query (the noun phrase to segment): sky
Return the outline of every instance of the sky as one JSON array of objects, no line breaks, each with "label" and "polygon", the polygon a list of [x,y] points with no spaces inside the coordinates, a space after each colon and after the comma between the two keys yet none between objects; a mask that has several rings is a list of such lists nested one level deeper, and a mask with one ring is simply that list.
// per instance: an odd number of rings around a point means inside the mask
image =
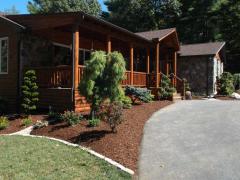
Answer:
[{"label": "sky", "polygon": [[[5,11],[3,10],[11,9],[12,6],[15,6],[16,8],[21,14],[28,13],[27,8],[27,2],[30,0],[0,0],[0,11]],[[103,3],[104,0],[97,0],[99,1],[101,5],[103,10],[106,10],[106,8],[104,4]]]}]

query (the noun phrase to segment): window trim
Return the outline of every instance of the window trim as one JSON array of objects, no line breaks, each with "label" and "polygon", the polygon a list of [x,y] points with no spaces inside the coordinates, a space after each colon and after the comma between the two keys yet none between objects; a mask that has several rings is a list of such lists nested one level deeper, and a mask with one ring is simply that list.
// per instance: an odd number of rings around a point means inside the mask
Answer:
[{"label": "window trim", "polygon": [[[0,37],[0,75],[8,74],[9,59],[9,38],[7,37]],[[1,60],[2,62],[1,58],[1,54],[2,48],[1,49],[2,44],[1,41],[3,40],[7,40],[7,71],[5,72],[1,72]]]}]

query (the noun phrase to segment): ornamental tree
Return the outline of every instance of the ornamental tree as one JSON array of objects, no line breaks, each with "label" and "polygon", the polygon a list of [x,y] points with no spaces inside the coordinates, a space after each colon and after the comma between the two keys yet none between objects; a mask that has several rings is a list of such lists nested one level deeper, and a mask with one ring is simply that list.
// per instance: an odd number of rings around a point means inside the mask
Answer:
[{"label": "ornamental tree", "polygon": [[121,86],[121,82],[125,77],[125,62],[123,57],[121,53],[115,52],[110,53],[106,55],[106,53],[102,51],[96,51],[91,54],[90,60],[85,63],[86,67],[83,76],[83,78],[80,83],[79,88],[79,93],[86,97],[87,101],[91,104],[91,119],[94,119],[96,111],[98,110],[100,105],[105,100],[109,98],[110,102],[120,101],[124,93],[124,92]]},{"label": "ornamental tree", "polygon": [[165,99],[165,100],[170,98],[174,95],[173,94],[176,90],[172,85],[170,80],[167,76],[163,75],[161,79],[161,85],[159,89],[158,94],[160,98],[161,99]]},{"label": "ornamental tree", "polygon": [[40,100],[38,99],[39,93],[37,92],[38,88],[36,81],[36,74],[34,70],[29,70],[25,73],[22,88],[22,103],[21,105],[25,114],[28,115],[33,111],[36,110],[36,103]]}]

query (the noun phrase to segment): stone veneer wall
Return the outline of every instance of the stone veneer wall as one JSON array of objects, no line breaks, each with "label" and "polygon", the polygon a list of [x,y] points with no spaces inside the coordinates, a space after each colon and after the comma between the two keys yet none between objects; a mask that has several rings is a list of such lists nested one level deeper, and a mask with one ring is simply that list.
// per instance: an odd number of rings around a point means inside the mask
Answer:
[{"label": "stone veneer wall", "polygon": [[203,96],[209,95],[213,95],[215,90],[214,79],[215,74],[214,71],[214,65],[213,56],[189,56],[187,57],[179,57],[178,60],[178,76],[181,78],[186,78],[190,85],[191,91],[196,95],[205,95]]},{"label": "stone veneer wall", "polygon": [[20,53],[22,66],[24,67],[28,66],[32,67],[47,66],[51,66],[53,61],[53,44],[49,41],[40,38],[35,36],[25,34],[23,35],[22,36],[21,49]]}]

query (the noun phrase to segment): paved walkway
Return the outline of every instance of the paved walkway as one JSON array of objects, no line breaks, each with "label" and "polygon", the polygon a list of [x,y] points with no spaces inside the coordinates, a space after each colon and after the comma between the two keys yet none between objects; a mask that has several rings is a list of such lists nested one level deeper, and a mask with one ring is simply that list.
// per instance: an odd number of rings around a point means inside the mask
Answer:
[{"label": "paved walkway", "polygon": [[218,100],[212,101],[204,100],[202,101],[182,101],[157,112],[152,117],[146,124],[142,145],[139,166],[139,175],[141,180],[240,180],[240,101],[222,101]]}]

